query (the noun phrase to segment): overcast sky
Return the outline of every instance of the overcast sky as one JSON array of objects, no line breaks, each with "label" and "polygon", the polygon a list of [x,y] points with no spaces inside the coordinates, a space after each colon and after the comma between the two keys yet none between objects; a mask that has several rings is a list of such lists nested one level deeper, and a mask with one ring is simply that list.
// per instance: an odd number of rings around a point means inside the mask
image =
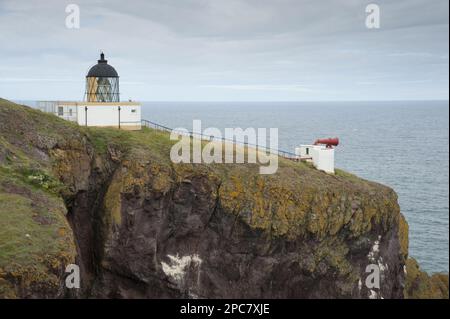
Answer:
[{"label": "overcast sky", "polygon": [[[84,78],[90,66],[96,63],[101,49],[120,75],[121,87],[121,98],[145,101],[199,101],[232,100],[236,101],[333,100],[349,100],[448,99],[449,55],[449,0],[388,0],[384,1],[346,0],[111,0],[68,1],[54,0],[0,0],[0,97],[23,100],[46,99],[82,100],[84,92]],[[381,29],[367,29],[365,7],[372,2],[381,7]],[[81,29],[67,29],[65,7],[71,3],[79,5],[81,12]]]}]

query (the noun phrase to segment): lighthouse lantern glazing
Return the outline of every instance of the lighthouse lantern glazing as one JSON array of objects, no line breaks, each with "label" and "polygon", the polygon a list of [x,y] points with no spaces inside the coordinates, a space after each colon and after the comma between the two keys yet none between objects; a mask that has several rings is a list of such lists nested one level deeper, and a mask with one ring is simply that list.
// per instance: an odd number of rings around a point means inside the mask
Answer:
[{"label": "lighthouse lantern glazing", "polygon": [[105,58],[104,53],[101,53],[100,58],[97,64],[92,67],[89,71],[86,77],[86,102],[98,102],[102,103],[111,102],[120,102],[119,83],[119,76],[117,72],[108,62]]}]

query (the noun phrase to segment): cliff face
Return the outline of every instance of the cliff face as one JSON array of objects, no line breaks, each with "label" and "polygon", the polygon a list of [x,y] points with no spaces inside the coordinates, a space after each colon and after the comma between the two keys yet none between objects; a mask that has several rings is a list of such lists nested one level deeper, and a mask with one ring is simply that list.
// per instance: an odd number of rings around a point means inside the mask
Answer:
[{"label": "cliff face", "polygon": [[[166,134],[146,129],[141,132],[125,132],[112,129],[82,128],[48,115],[0,99],[0,268],[0,297],[59,297],[176,298],[180,297],[203,298],[403,298],[408,241],[407,224],[400,213],[396,195],[390,188],[360,179],[340,170],[334,177],[318,171],[304,163],[294,163],[280,159],[280,167],[276,174],[268,176],[258,175],[258,166],[247,164],[208,165],[173,164],[168,157],[172,143]],[[82,272],[82,290],[75,292],[63,288],[64,266],[73,262],[80,264]],[[366,267],[374,263],[380,270],[380,289],[366,287]]]}]

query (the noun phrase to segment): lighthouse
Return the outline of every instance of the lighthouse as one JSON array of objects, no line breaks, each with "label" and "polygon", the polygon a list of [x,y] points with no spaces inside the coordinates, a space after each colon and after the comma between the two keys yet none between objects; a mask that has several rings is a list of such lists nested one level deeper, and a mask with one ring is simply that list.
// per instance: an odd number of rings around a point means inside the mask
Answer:
[{"label": "lighthouse", "polygon": [[52,113],[67,120],[76,122],[80,125],[84,126],[113,127],[128,130],[137,130],[141,129],[141,103],[130,101],[124,102],[120,100],[119,81],[119,75],[115,68],[105,58],[105,54],[102,52],[99,59],[96,64],[91,67],[86,75],[84,101],[42,101],[38,102],[38,106],[41,110]]}]

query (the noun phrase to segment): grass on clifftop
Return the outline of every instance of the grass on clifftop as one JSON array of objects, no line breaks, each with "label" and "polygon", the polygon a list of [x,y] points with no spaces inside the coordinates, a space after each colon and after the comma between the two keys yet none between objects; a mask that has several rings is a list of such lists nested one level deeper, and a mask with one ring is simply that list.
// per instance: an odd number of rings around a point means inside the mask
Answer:
[{"label": "grass on clifftop", "polygon": [[[136,149],[143,148],[150,151],[152,157],[157,155],[163,162],[170,162],[169,156],[171,148],[178,141],[170,140],[169,133],[156,130],[149,128],[143,128],[139,131],[132,131],[120,130],[112,128],[86,127],[79,128],[88,135],[90,140],[93,144],[99,153],[106,153],[108,146],[113,146],[117,147],[124,152],[131,152]],[[314,178],[318,179],[325,178],[337,180],[347,180],[356,183],[364,183],[375,184],[375,183],[367,181],[347,172],[337,169],[335,175],[331,175],[317,170],[313,167],[311,163],[301,162],[295,162],[278,156],[279,166],[285,168],[292,168],[298,171],[299,170],[312,173],[310,182],[314,182]],[[216,170],[225,172],[229,168],[235,168],[242,165],[246,169],[250,168],[250,173],[253,174],[260,164],[251,164],[247,163],[241,164],[220,164],[214,163],[209,165]],[[234,156],[236,156],[236,152],[244,153],[247,160],[248,149],[238,145],[234,150]],[[205,164],[178,164],[181,166],[205,166]],[[208,142],[202,140],[203,148]],[[191,159],[192,157],[192,141],[191,143]]]}]

